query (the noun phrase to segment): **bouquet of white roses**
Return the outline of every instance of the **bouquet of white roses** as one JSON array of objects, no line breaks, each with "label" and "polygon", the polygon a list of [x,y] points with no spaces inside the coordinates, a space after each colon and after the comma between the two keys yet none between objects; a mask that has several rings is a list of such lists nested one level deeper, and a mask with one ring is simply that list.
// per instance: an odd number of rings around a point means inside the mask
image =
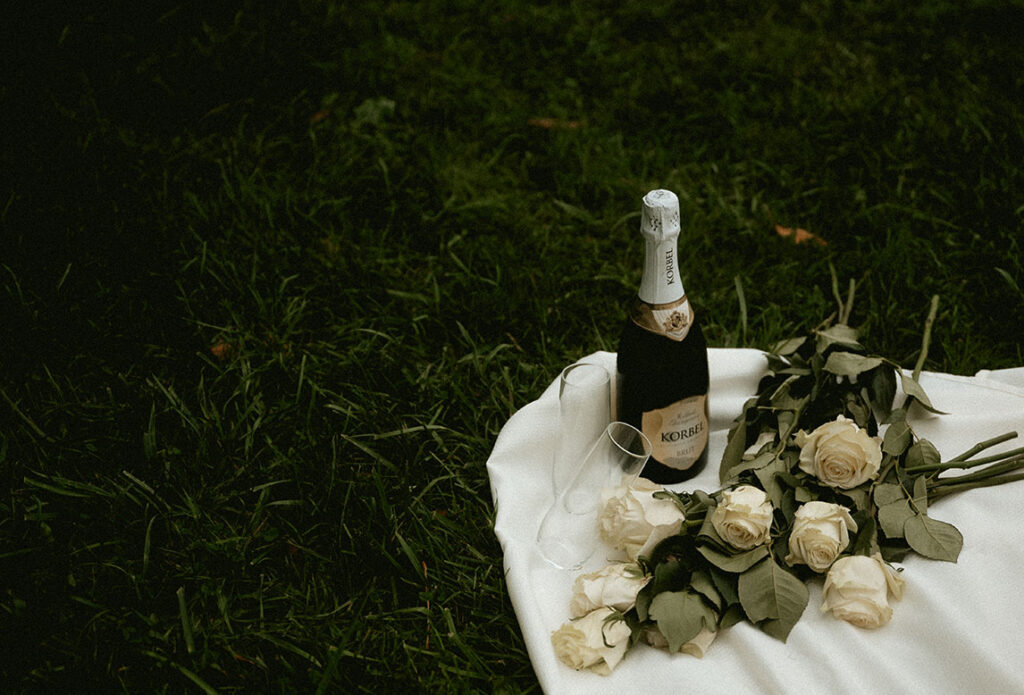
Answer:
[{"label": "bouquet of white roses", "polygon": [[[720,467],[721,489],[715,492],[676,493],[645,482],[602,493],[601,534],[610,545],[625,551],[630,561],[576,579],[572,621],[554,633],[552,640],[559,657],[572,667],[609,672],[638,641],[701,656],[719,631],[745,619],[783,642],[802,615],[810,597],[805,583],[824,574],[822,611],[866,629],[882,626],[891,619],[890,597],[899,599],[904,581],[890,565],[911,551],[935,560],[956,561],[963,538],[954,526],[928,515],[929,503],[947,494],[1024,478],[1024,448],[977,458],[983,450],[1017,436],[1013,432],[982,443],[944,462],[933,444],[916,436],[906,417],[911,402],[938,413],[917,381],[927,352],[938,299],[933,300],[916,369],[908,375],[892,360],[868,353],[848,323],[852,298],[831,318],[806,337],[786,341],[768,354],[768,372],[732,427]],[[976,468],[975,472],[942,478],[946,470]],[[895,408],[900,383],[906,401]]]}]

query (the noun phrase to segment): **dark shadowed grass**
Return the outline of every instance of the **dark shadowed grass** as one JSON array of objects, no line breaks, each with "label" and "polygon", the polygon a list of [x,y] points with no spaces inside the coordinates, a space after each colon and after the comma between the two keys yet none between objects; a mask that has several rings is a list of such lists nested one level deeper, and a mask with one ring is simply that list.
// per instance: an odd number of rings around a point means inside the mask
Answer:
[{"label": "dark shadowed grass", "polygon": [[[926,369],[959,373],[1024,364],[1019,325],[1024,310],[1022,57],[1017,44],[1024,12],[1011,2],[835,3],[819,13],[806,5],[729,3],[553,5],[418,2],[219,8],[110,6],[24,13],[0,101],[11,118],[2,147],[2,305],[0,562],[0,678],[13,692],[164,692],[537,691],[507,595],[484,464],[503,422],[542,391],[563,365],[595,350],[614,350],[625,307],[639,280],[638,200],[651,187],[675,189],[682,205],[684,278],[713,346],[764,346],[814,326],[837,306],[831,282],[857,282],[854,316],[871,348],[913,366],[932,295],[942,297]],[[806,229],[826,244],[796,244],[775,227]]]}]

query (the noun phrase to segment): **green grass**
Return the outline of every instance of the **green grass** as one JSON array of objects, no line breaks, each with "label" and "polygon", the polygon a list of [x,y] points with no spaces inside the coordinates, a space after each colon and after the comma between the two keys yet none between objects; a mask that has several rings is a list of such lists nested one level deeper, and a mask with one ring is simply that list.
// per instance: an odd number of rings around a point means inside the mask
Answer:
[{"label": "green grass", "polygon": [[[484,462],[504,421],[538,394],[566,363],[597,349],[611,350],[640,274],[639,199],[648,189],[667,186],[681,195],[683,276],[713,346],[762,346],[813,326],[835,308],[830,271],[859,283],[853,317],[873,349],[913,366],[932,294],[942,295],[926,369],[966,374],[1021,364],[1024,99],[1023,9],[1018,3],[649,3],[643,10],[614,3],[369,3],[109,4],[21,12],[8,22],[13,55],[0,84],[0,106],[9,117],[0,151],[0,315],[3,319],[0,365],[0,640],[0,678],[12,692],[363,692],[405,688],[413,692],[539,691],[505,589]],[[797,245],[776,235],[775,225],[805,228],[828,243]]]}]

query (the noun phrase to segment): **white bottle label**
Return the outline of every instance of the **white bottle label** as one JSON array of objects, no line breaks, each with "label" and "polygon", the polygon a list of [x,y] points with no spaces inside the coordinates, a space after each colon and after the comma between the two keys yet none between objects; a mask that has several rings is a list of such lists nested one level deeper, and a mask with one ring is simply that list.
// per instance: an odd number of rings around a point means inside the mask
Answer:
[{"label": "white bottle label", "polygon": [[709,433],[706,395],[699,395],[683,399],[661,409],[644,412],[642,416],[642,430],[652,444],[652,457],[669,467],[681,470],[690,468],[707,445]]}]

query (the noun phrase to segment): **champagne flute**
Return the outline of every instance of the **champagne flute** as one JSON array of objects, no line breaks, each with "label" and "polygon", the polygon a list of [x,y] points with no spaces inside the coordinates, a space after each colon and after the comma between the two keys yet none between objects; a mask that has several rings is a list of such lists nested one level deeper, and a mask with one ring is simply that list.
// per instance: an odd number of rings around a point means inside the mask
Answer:
[{"label": "champagne flute", "polygon": [[558,440],[552,467],[554,493],[556,497],[572,479],[589,448],[611,421],[610,376],[604,367],[595,363],[579,362],[565,368],[559,376],[559,419]]},{"label": "champagne flute", "polygon": [[592,445],[579,467],[572,481],[558,494],[542,520],[537,535],[537,547],[542,557],[550,564],[559,569],[579,569],[590,557],[599,545],[598,514],[602,488],[634,483],[652,452],[651,444],[644,434],[629,424],[616,421],[610,423]]}]

